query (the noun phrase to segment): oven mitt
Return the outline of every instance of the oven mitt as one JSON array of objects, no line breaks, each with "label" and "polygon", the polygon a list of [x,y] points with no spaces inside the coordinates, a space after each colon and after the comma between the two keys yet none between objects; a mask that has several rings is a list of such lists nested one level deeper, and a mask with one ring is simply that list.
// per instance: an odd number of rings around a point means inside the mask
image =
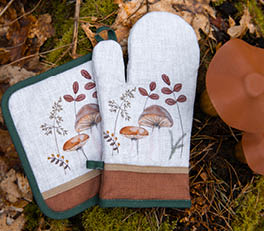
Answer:
[{"label": "oven mitt", "polygon": [[97,102],[94,78],[92,73],[91,54],[51,70],[36,77],[31,78],[19,83],[8,89],[3,98],[2,107],[5,120],[14,143],[21,160],[33,192],[35,198],[42,211],[48,216],[55,218],[64,218],[72,216],[88,207],[92,206],[98,202],[98,194],[100,182],[100,171],[96,170],[86,169],[86,160],[101,160],[101,146],[100,131],[101,118]]},{"label": "oven mitt", "polygon": [[100,206],[105,207],[114,207],[118,206],[131,207],[189,207],[190,203],[188,170],[189,164],[190,144],[197,73],[199,65],[199,48],[196,36],[191,26],[178,16],[170,13],[162,12],[152,12],[142,17],[131,29],[128,44],[128,52],[129,58],[126,78],[122,51],[120,45],[114,41],[102,41],[93,50],[93,70],[98,92],[98,100],[102,118],[102,137],[104,169],[100,189]]}]

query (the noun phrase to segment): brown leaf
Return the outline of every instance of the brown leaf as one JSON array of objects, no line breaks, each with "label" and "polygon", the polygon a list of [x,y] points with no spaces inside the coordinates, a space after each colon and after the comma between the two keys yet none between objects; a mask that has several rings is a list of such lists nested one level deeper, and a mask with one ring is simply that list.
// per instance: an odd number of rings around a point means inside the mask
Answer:
[{"label": "brown leaf", "polygon": [[83,69],[82,71],[81,69],[81,75],[87,79],[91,79],[91,74],[90,76],[89,72]]},{"label": "brown leaf", "polygon": [[0,188],[5,194],[6,192],[6,199],[9,201],[13,203],[15,202],[22,196],[18,189],[18,187],[15,183],[16,179],[16,173],[14,169],[11,169],[7,174],[6,178],[0,183]]},{"label": "brown leaf", "polygon": [[81,24],[81,26],[85,33],[87,37],[90,41],[93,47],[95,46],[97,42],[95,38],[95,36],[96,34],[92,32],[90,28],[90,24],[88,23],[85,23]]},{"label": "brown leaf", "polygon": [[187,99],[185,95],[181,95],[177,98],[177,102],[180,102],[181,103],[186,101]]},{"label": "brown leaf", "polygon": [[189,0],[173,0],[175,1],[167,0],[149,1],[148,8],[144,0],[139,0],[137,1],[118,1],[119,8],[117,16],[113,26],[116,32],[118,40],[121,44],[121,45],[125,46],[129,32],[129,30],[142,16],[148,12],[158,11],[169,12],[180,16],[192,26],[196,33],[198,40],[200,40],[200,29],[211,38],[214,38],[213,33],[212,34],[213,29],[210,25],[209,17],[215,18],[215,13],[214,9],[210,5],[210,0],[195,0],[197,1]]},{"label": "brown leaf", "polygon": [[170,98],[166,99],[165,101],[168,105],[172,105],[176,104],[176,101],[174,99]]},{"label": "brown leaf", "polygon": [[93,98],[97,98],[97,91],[95,91],[92,95]]},{"label": "brown leaf", "polygon": [[28,78],[36,75],[36,73],[29,71],[28,71],[24,68],[23,68],[16,66],[5,65],[5,66],[0,67],[0,82],[9,82],[10,85],[13,85],[18,82]]},{"label": "brown leaf", "polygon": [[138,89],[141,95],[144,96],[148,96],[148,94],[146,90],[146,89],[139,87]]},{"label": "brown leaf", "polygon": [[75,100],[74,99],[71,95],[64,95],[63,97],[67,102],[71,102]]},{"label": "brown leaf", "polygon": [[79,94],[81,95],[78,95],[76,99],[74,100],[78,102],[79,102],[85,99],[87,97],[83,94]]},{"label": "brown leaf", "polygon": [[166,87],[165,87],[163,88],[162,88],[161,92],[164,94],[171,94],[172,93],[171,89],[170,89]]},{"label": "brown leaf", "polygon": [[159,95],[154,93],[148,96],[150,97],[150,98],[154,100],[158,100],[159,99]]},{"label": "brown leaf", "polygon": [[77,93],[79,89],[79,85],[77,81],[76,80],[73,84],[73,91],[75,95]]},{"label": "brown leaf", "polygon": [[254,25],[251,21],[252,19],[250,15],[249,11],[246,7],[244,10],[244,13],[239,23],[241,25],[235,25],[235,24],[234,20],[230,17],[229,18],[229,23],[231,26],[227,31],[227,32],[231,37],[232,38],[236,38],[241,37],[249,30],[250,33],[252,33],[256,32],[256,29]]},{"label": "brown leaf", "polygon": [[156,89],[156,83],[155,82],[151,82],[149,86],[150,91],[152,91]]},{"label": "brown leaf", "polygon": [[87,85],[86,83],[84,88],[87,90],[90,90],[94,88],[95,88],[96,84],[93,82],[88,82]]},{"label": "brown leaf", "polygon": [[182,88],[182,84],[180,83],[176,84],[175,84],[173,89],[175,92],[179,92]]},{"label": "brown leaf", "polygon": [[55,31],[51,24],[52,20],[51,16],[48,14],[42,14],[44,15],[40,15],[37,20],[31,28],[30,32],[29,30],[28,38],[33,39],[33,38],[37,38],[39,48],[41,46],[42,46],[47,39],[54,35]]},{"label": "brown leaf", "polygon": [[168,85],[170,85],[170,81],[169,77],[165,74],[162,74],[162,78],[164,82]]}]

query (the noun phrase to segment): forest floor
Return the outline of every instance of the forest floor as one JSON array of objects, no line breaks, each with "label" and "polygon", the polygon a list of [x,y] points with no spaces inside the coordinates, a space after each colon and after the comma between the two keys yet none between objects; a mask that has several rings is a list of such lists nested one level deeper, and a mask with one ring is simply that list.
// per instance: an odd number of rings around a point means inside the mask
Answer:
[{"label": "forest floor", "polygon": [[[216,51],[226,42],[232,38],[240,38],[252,45],[264,48],[264,2],[260,0],[245,0],[241,1],[233,0],[184,0],[151,0],[125,1],[99,0],[83,1],[78,5],[79,0],[75,1],[60,0],[48,1],[40,0],[36,1],[20,0],[14,1],[0,0],[0,99],[8,87],[29,77],[37,75],[50,69],[91,52],[96,43],[94,38],[96,29],[102,26],[108,26],[115,30],[119,42],[122,46],[125,56],[129,30],[137,20],[149,11],[168,11],[179,15],[192,25],[198,37],[201,54],[196,96],[191,144],[190,169],[190,189],[193,206],[189,209],[169,209],[165,208],[141,209],[101,209],[97,207],[91,208],[80,214],[67,220],[55,221],[43,215],[36,205],[19,159],[4,122],[0,113],[0,230],[132,230],[260,230],[264,230],[264,187],[263,178],[255,173],[246,165],[237,160],[234,154],[236,144],[241,140],[241,132],[226,125],[220,118],[207,115],[200,108],[200,97],[205,88],[205,77],[208,66]],[[118,218],[107,227],[103,223],[113,217]],[[78,8],[80,12],[73,19]],[[98,213],[102,219],[98,219]],[[129,226],[124,225],[131,222]]]}]

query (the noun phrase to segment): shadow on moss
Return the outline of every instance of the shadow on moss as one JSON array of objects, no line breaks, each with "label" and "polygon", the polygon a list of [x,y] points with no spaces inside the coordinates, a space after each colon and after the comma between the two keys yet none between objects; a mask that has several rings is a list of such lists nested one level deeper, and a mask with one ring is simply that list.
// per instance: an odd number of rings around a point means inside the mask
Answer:
[{"label": "shadow on moss", "polygon": [[168,217],[165,217],[164,214],[159,214],[159,209],[139,209],[117,208],[108,208],[104,209],[99,207],[100,206],[96,206],[85,211],[82,215],[82,222],[83,226],[86,231],[94,230],[101,231],[109,231],[113,230],[118,231],[153,231],[151,230],[170,231],[175,229],[177,221],[171,223],[168,221]]}]

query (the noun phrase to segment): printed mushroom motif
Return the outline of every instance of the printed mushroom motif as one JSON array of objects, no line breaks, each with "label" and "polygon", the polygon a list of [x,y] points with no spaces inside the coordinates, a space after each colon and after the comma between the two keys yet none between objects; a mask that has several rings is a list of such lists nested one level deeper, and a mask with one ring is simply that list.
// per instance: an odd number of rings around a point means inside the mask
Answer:
[{"label": "printed mushroom motif", "polygon": [[170,114],[164,107],[157,105],[154,105],[147,107],[140,116],[138,120],[139,125],[141,126],[145,126],[150,127],[153,129],[156,127],[160,128],[163,127],[172,127],[173,125],[173,120]]},{"label": "printed mushroom motif", "polygon": [[87,160],[89,160],[88,159],[82,147],[85,145],[89,137],[87,134],[78,134],[65,142],[63,146],[63,150],[66,151],[76,151],[81,150]]},{"label": "printed mushroom motif", "polygon": [[147,130],[141,127],[133,126],[126,126],[121,129],[119,133],[127,138],[131,139],[131,141],[136,141],[137,153],[138,155],[138,140],[143,138],[149,134]]},{"label": "printed mushroom motif", "polygon": [[90,129],[88,128],[92,129],[93,126],[98,124],[101,120],[100,111],[99,113],[99,108],[98,104],[96,104],[90,103],[92,104],[87,104],[82,107],[78,112],[76,116],[75,129],[78,133],[85,130]]}]

